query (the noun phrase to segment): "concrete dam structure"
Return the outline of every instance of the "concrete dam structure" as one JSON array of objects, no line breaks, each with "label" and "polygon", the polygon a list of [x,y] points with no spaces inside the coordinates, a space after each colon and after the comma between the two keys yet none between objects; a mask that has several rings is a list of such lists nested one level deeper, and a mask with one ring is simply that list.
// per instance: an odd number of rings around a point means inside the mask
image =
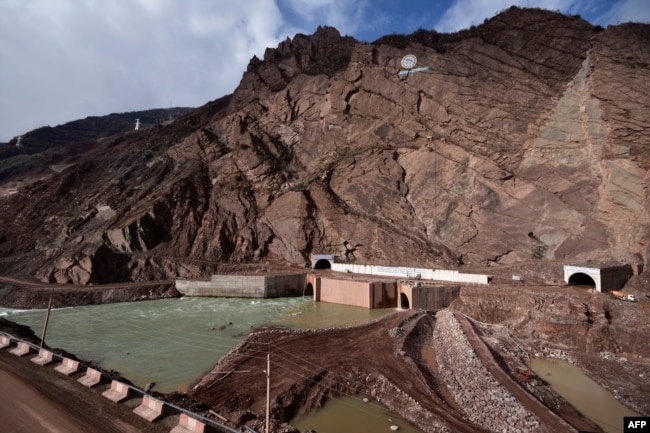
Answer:
[{"label": "concrete dam structure", "polygon": [[343,279],[319,276],[314,274],[309,274],[307,283],[308,287],[307,291],[313,290],[314,301],[331,303],[355,306],[370,309],[383,308],[393,308],[397,307],[397,282],[393,281],[375,281],[363,279],[356,280],[347,278]]},{"label": "concrete dam structure", "polygon": [[381,280],[369,278],[337,278],[330,276],[325,277],[310,273],[307,278],[307,292],[313,291],[314,301],[356,306],[369,309],[392,308],[434,310],[448,307],[460,294],[460,286],[454,285],[436,285],[385,279]]},{"label": "concrete dam structure", "polygon": [[212,275],[211,279],[206,281],[188,280],[176,280],[176,289],[185,296],[226,297],[259,298],[302,296],[306,285],[306,272],[297,274],[257,275]]},{"label": "concrete dam structure", "polygon": [[214,297],[266,298],[313,295],[314,301],[347,305],[370,309],[391,308],[435,310],[447,307],[460,293],[460,286],[451,284],[436,284],[432,282],[408,281],[401,278],[383,276],[355,275],[344,273],[311,271],[303,273],[287,273],[256,275],[214,275],[208,280],[176,280],[176,288],[183,296]]}]

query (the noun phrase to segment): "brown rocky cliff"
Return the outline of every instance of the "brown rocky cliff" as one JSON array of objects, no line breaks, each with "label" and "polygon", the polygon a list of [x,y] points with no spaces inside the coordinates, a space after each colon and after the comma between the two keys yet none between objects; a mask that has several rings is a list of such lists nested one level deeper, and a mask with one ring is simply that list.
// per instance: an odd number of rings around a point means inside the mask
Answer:
[{"label": "brown rocky cliff", "polygon": [[[274,259],[304,265],[312,252],[328,252],[359,262],[436,266],[513,264],[534,261],[605,259],[645,264],[648,253],[648,115],[647,66],[650,61],[650,25],[624,24],[601,31],[581,19],[546,11],[512,8],[479,26],[450,36],[421,31],[413,35],[393,35],[370,44],[343,37],[333,28],[320,28],[313,36],[299,35],[266,52],[263,61],[254,57],[233,95],[214,101],[164,126],[103,141],[68,168],[0,200],[0,272],[37,275],[40,279],[77,282],[193,276],[211,271],[215,263]],[[430,70],[399,79],[401,57],[409,53]],[[110,272],[96,273],[96,263],[107,263],[107,253],[120,265]]]}]

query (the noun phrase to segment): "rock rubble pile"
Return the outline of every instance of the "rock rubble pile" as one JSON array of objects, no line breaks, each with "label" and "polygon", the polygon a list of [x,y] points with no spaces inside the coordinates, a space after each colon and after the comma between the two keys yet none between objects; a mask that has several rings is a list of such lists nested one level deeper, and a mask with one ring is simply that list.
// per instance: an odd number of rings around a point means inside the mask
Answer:
[{"label": "rock rubble pile", "polygon": [[504,389],[481,362],[470,344],[461,327],[451,311],[445,310],[438,313],[433,336],[435,343],[437,360],[443,380],[459,406],[464,408],[468,419],[484,428],[497,432],[530,433],[542,431],[539,421],[512,395]]}]

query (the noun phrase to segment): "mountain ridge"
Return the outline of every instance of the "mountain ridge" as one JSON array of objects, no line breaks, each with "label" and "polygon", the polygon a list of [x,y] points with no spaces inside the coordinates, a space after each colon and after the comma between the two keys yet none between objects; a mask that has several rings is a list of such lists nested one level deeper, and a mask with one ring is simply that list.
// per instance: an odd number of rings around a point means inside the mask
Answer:
[{"label": "mountain ridge", "polygon": [[[220,98],[165,124],[102,141],[61,171],[51,173],[44,179],[12,186],[16,192],[1,198],[0,273],[21,276],[30,274],[43,281],[78,284],[200,276],[215,270],[219,264],[268,261],[304,266],[313,252],[328,252],[351,261],[436,267],[484,267],[565,261],[612,260],[644,265],[648,256],[649,203],[647,193],[649,153],[647,143],[649,95],[645,81],[650,54],[650,26],[639,23],[597,28],[579,18],[546,11],[513,7],[477,26],[450,36],[420,30],[412,35],[390,35],[371,43],[358,42],[329,27],[320,27],[312,36],[298,35],[266,50],[263,60],[253,58],[233,94]],[[430,69],[399,79],[400,59],[410,53]],[[530,271],[536,278],[557,278],[558,271]]]}]

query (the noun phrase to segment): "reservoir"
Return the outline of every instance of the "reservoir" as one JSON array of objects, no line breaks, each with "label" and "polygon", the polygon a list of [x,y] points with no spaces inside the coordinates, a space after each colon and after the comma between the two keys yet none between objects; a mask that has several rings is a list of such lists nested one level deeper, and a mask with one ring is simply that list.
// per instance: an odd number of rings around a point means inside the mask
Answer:
[{"label": "reservoir", "polygon": [[[279,326],[293,328],[322,328],[357,325],[389,313],[393,309],[373,310],[334,304],[316,303],[310,298],[245,299],[239,298],[188,298],[96,305],[52,310],[45,339],[50,347],[63,349],[83,359],[95,361],[103,368],[116,371],[141,388],[152,381],[156,383],[154,390],[160,392],[185,391],[255,328],[266,326]],[[0,308],[0,314],[11,321],[31,327],[39,337],[42,332],[46,310],[13,310]]]}]

